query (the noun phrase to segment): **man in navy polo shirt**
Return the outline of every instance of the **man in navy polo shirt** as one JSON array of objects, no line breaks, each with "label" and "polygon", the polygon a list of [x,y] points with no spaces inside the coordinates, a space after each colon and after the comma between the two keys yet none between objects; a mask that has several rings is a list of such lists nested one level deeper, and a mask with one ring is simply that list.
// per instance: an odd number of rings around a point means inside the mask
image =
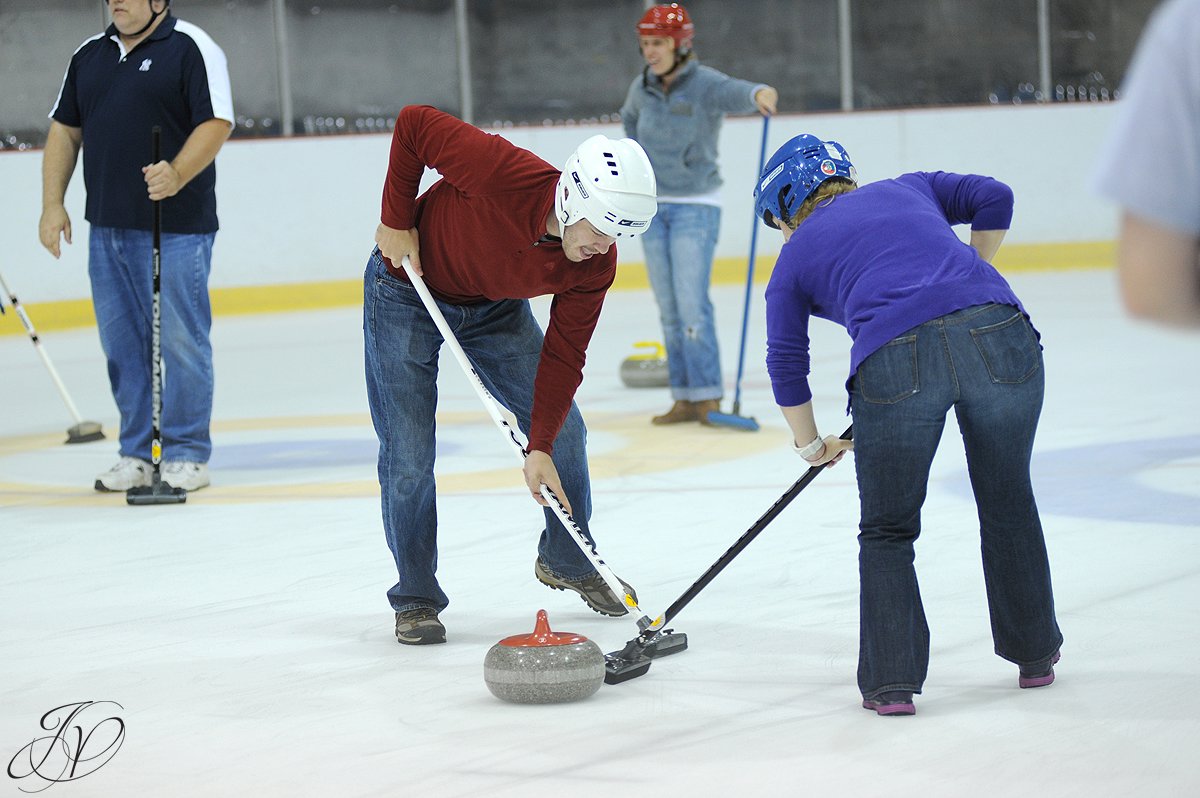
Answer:
[{"label": "man in navy polo shirt", "polygon": [[[216,229],[215,157],[229,135],[234,119],[225,54],[202,29],[169,14],[169,0],[106,0],[113,23],[104,32],[85,41],[72,56],[51,118],[43,165],[43,210],[39,225],[40,242],[58,259],[61,239],[71,244],[71,222],[63,201],[82,146],[84,153],[85,217],[90,224],[89,271],[94,307],[114,397],[121,416],[119,462],[95,480],[96,491],[120,491],[151,484],[150,452],[152,432],[151,333],[153,201],[162,201],[161,280],[161,343],[164,362],[162,417],[163,454],[162,479],[170,485],[191,491],[207,486],[213,382],[210,303],[207,288]],[[161,127],[161,160],[152,163],[152,127]]]}]

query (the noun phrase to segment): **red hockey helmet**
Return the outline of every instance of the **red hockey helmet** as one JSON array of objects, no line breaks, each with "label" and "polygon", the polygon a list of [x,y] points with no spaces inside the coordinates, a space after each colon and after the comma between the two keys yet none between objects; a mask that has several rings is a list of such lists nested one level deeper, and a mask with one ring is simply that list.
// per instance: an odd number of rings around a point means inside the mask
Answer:
[{"label": "red hockey helmet", "polygon": [[655,5],[646,11],[637,25],[638,37],[651,36],[668,37],[674,39],[677,57],[682,57],[690,51],[694,34],[694,26],[686,10],[677,3]]}]

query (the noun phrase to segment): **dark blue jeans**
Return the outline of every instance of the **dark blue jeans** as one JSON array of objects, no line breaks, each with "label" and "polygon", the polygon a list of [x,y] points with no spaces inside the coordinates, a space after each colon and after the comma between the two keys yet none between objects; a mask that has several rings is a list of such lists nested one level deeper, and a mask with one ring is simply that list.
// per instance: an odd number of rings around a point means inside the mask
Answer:
[{"label": "dark blue jeans", "polygon": [[921,530],[920,512],[927,493],[929,471],[949,411],[953,408],[962,434],[969,474],[978,510],[983,567],[995,652],[1008,661],[1029,667],[1048,662],[1063,640],[1055,616],[1048,557],[1030,478],[1031,451],[1045,391],[1041,349],[1031,325],[1015,307],[992,304],[960,310],[914,328],[871,355],[861,365],[851,383],[856,468],[860,494],[860,650],[858,682],[864,698],[891,691],[920,692],[928,669],[929,635],[914,566],[914,544]]},{"label": "dark blue jeans", "polygon": [[[366,378],[370,408],[379,443],[378,471],[385,534],[400,578],[387,595],[396,612],[426,606],[442,611],[449,603],[437,580],[437,521],[434,470],[435,454],[435,418],[439,353],[444,340],[413,286],[391,275],[376,250],[368,260],[364,283],[364,326]],[[517,418],[519,429],[528,436],[533,400],[533,384],[541,354],[543,335],[526,300],[487,301],[470,305],[454,305],[438,301],[438,306],[489,392]],[[589,538],[588,523],[591,513],[590,483],[586,455],[586,427],[574,402],[555,441],[552,457],[577,523]],[[538,554],[555,575],[570,578],[584,577],[596,570],[550,509],[545,509]],[[497,449],[510,445],[490,436],[478,445]],[[481,514],[480,523],[494,525],[494,519]]]}]

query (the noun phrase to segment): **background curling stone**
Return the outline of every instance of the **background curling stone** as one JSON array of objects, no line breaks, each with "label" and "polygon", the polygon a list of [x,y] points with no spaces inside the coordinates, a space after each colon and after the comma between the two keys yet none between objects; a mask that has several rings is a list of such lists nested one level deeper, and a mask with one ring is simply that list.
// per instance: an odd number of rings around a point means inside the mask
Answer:
[{"label": "background curling stone", "polygon": [[620,379],[625,387],[638,388],[668,387],[669,383],[668,369],[665,349],[663,345],[657,342],[642,341],[635,344],[635,349],[643,350],[627,357],[620,365]]},{"label": "background curling stone", "polygon": [[494,644],[485,657],[484,676],[488,689],[498,698],[515,703],[536,704],[568,702],[584,699],[596,692],[604,681],[605,661],[603,653],[597,645],[584,636],[568,633],[556,633],[551,631],[545,610],[538,610],[534,633],[507,637]]}]

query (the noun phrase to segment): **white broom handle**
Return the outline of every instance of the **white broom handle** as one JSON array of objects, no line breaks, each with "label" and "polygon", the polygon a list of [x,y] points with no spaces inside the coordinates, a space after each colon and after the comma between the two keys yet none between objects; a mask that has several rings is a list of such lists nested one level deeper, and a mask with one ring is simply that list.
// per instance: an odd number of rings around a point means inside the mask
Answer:
[{"label": "white broom handle", "polygon": [[[402,266],[434,322],[490,415],[507,440],[514,446],[522,463],[527,456],[525,449],[516,432],[503,416],[498,402],[487,389],[449,326],[422,278],[413,269],[409,259],[406,255],[402,260]],[[631,612],[640,616],[644,615],[633,597],[599,555],[555,494],[543,483],[539,491],[608,586],[617,595],[623,596],[623,602]]]},{"label": "white broom handle", "polygon": [[78,424],[82,423],[82,419],[67,390],[50,360],[31,321],[16,296],[12,293],[4,279],[0,275],[0,286],[8,297],[16,313],[28,332],[37,352],[50,374],[54,383],[74,420]]}]

